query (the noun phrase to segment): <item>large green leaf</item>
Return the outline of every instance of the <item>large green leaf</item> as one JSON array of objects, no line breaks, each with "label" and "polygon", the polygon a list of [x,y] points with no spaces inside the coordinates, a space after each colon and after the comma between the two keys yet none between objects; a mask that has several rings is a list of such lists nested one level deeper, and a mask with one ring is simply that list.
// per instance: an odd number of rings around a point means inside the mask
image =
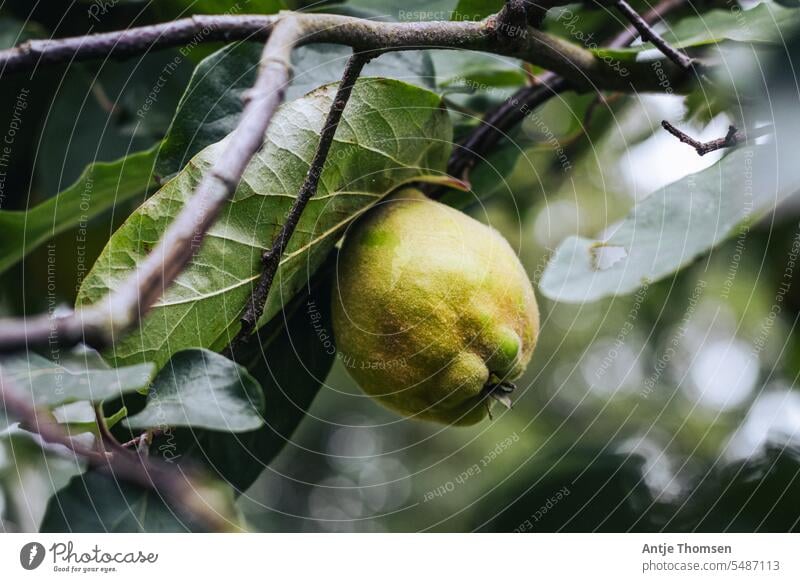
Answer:
[{"label": "large green leaf", "polygon": [[[238,330],[241,311],[261,271],[260,257],[276,235],[307,171],[318,140],[318,135],[337,87],[329,84],[279,109],[266,136],[264,149],[250,163],[232,201],[222,210],[220,219],[210,230],[193,262],[166,292],[138,328],[117,344],[110,355],[118,365],[147,361],[163,366],[174,352],[193,347],[221,350]],[[339,127],[315,197],[309,203],[291,240],[267,302],[262,324],[272,318],[309,278],[338,240],[348,224],[387,193],[404,183],[442,176],[452,142],[450,121],[437,94],[400,82],[386,79],[362,79],[356,86]],[[205,148],[188,166],[139,208],[113,236],[79,290],[78,305],[94,303],[121,284],[157,242],[192,193],[200,179],[225,147],[224,142]]]},{"label": "large green leaf", "polygon": [[800,171],[778,173],[779,165],[774,144],[739,148],[706,170],[679,180],[650,195],[637,205],[605,241],[572,236],[559,246],[544,272],[540,285],[540,291],[550,299],[568,302],[592,301],[608,296],[630,293],[646,283],[657,281],[682,268],[772,209],[780,202],[800,188]]},{"label": "large green leaf", "polygon": [[62,232],[79,225],[136,196],[144,194],[152,187],[151,176],[158,148],[154,147],[147,151],[133,154],[113,162],[97,162],[87,167],[79,179],[64,191],[27,211],[0,211],[0,272],[4,271],[40,245]]},{"label": "large green leaf", "polygon": [[158,374],[150,387],[147,404],[144,409],[124,422],[129,428],[149,428],[165,426],[184,426],[215,431],[240,432],[257,429],[264,425],[262,414],[264,407],[264,397],[258,382],[241,366],[219,354],[205,350],[194,349],[178,352]]},{"label": "large green leaf", "polygon": [[[158,492],[121,481],[108,474],[92,470],[72,478],[67,486],[58,491],[50,500],[40,527],[40,532],[51,533],[147,532],[152,533],[179,532],[202,532],[205,528],[194,518],[176,511],[168,505]],[[226,511],[219,516],[231,513],[230,503],[225,500],[220,504],[221,492],[209,487],[208,492],[204,497],[219,511]],[[228,519],[234,528],[238,517],[232,514]],[[176,478],[182,478],[179,473]]]},{"label": "large green leaf", "polygon": [[330,258],[311,282],[309,293],[297,297],[284,313],[260,331],[257,341],[251,341],[236,357],[260,383],[266,401],[265,426],[258,430],[236,434],[226,434],[202,430],[177,429],[155,438],[151,450],[152,455],[162,454],[192,463],[202,463],[240,492],[249,487],[280,451],[289,443],[296,428],[305,416],[334,362],[335,355],[330,318],[330,308],[334,257]]},{"label": "large green leaf", "polygon": [[153,364],[148,363],[111,369],[99,359],[94,351],[82,351],[74,354],[67,354],[57,363],[32,352],[23,355],[5,356],[0,359],[1,378],[8,378],[16,389],[29,398],[34,406],[40,408],[48,408],[71,402],[82,401],[99,402],[106,399],[117,397],[122,394],[140,390],[148,385],[157,370]]},{"label": "large green leaf", "polygon": [[[776,32],[780,30],[786,30],[797,22],[800,15],[796,8],[785,8],[765,2],[747,11],[718,9],[685,18],[669,29],[663,36],[674,48],[690,48],[730,41],[748,43],[773,43],[780,42]],[[639,52],[656,48],[649,42],[630,47],[618,49],[598,48],[593,51],[600,56],[623,59],[634,58]]]},{"label": "large green leaf", "polygon": [[[220,141],[236,127],[243,108],[243,95],[254,83],[263,46],[258,43],[239,43],[222,48],[199,63],[179,105],[159,155],[158,168],[161,174],[170,175],[181,169],[189,159],[210,144]],[[336,45],[310,45],[296,49],[293,54],[293,79],[287,91],[287,100],[298,98],[319,86],[339,80],[351,50],[347,47]],[[364,75],[396,78],[426,88],[433,88],[435,74],[430,56],[424,50],[383,54],[365,66]]]}]

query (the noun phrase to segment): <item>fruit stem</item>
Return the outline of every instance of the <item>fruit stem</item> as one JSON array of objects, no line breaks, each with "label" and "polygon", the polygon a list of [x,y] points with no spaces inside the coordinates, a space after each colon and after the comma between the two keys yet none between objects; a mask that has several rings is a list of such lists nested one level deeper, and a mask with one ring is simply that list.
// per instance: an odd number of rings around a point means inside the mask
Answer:
[{"label": "fruit stem", "polygon": [[[516,385],[514,383],[507,381],[500,381],[496,382],[489,382],[483,387],[482,394],[496,400],[502,404],[508,409],[512,409],[512,402],[509,396],[516,389]],[[487,407],[489,407],[489,403],[487,399]],[[490,420],[491,418],[491,410],[490,412]]]}]

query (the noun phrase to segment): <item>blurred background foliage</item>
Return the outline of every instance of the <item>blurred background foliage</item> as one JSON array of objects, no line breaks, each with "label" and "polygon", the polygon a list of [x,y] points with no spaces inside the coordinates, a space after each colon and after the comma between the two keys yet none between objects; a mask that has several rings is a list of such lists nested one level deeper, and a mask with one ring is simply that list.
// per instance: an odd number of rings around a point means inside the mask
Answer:
[{"label": "blurred background foliage", "polygon": [[[800,206],[792,199],[689,267],[634,294],[581,305],[557,303],[540,296],[542,331],[534,362],[520,382],[513,409],[475,427],[454,429],[404,420],[378,407],[359,390],[338,361],[292,440],[237,503],[252,529],[267,531],[783,531],[800,529],[800,396],[796,388],[800,354],[795,328],[800,310],[800,284],[784,289],[787,264],[796,256]],[[661,186],[716,163],[723,151],[702,157],[661,130],[660,120],[670,120],[701,140],[719,137],[750,113],[717,82],[717,90],[697,90],[686,98],[666,95],[561,95],[528,117],[492,165],[483,169],[482,187],[492,192],[467,208],[473,216],[496,227],[509,239],[536,283],[553,249],[569,235],[597,236],[611,231],[636,202]],[[164,51],[120,63],[90,63],[4,79],[0,93],[0,131],[7,127],[21,91],[30,92],[1,199],[3,209],[23,209],[47,199],[74,181],[87,164],[145,149],[161,140],[195,64],[216,47],[201,47],[178,63],[144,122],[136,113],[176,52]],[[0,5],[0,49],[33,37],[74,35],[149,23],[193,13],[226,12],[233,3],[210,0],[118,1],[93,18],[93,2],[49,1],[32,8],[27,0],[8,0]],[[80,470],[57,449],[17,437],[0,441],[0,511],[6,531],[38,529],[48,496]],[[432,51],[438,89],[448,97],[457,127],[463,134],[491,105],[499,103],[534,72],[509,59]],[[36,251],[0,277],[0,315],[39,312],[52,303],[73,304],[77,278],[75,231],[69,231]],[[457,1],[357,1],[306,8],[387,17],[446,18]],[[730,77],[746,84],[754,62],[773,64],[763,83],[768,90],[790,80],[780,62],[800,54],[789,40],[782,55],[728,52]],[[140,197],[90,221],[85,236],[88,265]],[[581,28],[601,38],[620,29],[620,19],[599,8],[583,14]],[[739,3],[692,2],[669,18],[672,23],[714,7],[738,11]],[[252,0],[241,12],[268,12],[310,4],[285,0]],[[545,27],[568,36],[561,21],[549,17]],[[56,264],[56,286],[49,292],[47,269]]]}]

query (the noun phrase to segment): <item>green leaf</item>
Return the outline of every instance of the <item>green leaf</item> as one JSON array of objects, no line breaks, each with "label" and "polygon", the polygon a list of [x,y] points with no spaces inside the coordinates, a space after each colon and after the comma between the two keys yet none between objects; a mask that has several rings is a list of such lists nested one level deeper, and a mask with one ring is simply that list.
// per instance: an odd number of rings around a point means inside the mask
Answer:
[{"label": "green leaf", "polygon": [[518,127],[509,131],[509,136],[503,139],[492,148],[472,169],[469,173],[469,190],[465,192],[452,189],[445,193],[441,200],[445,204],[456,208],[463,209],[482,201],[486,201],[496,194],[511,191],[507,179],[514,169],[520,157],[525,155],[525,149],[537,144]]},{"label": "green leaf", "polygon": [[[325,12],[332,12],[337,14],[348,15],[391,21],[438,21],[447,20],[453,9],[454,0],[414,0],[401,2],[397,0],[345,0],[347,4],[341,5],[333,4],[338,0],[331,0],[332,4],[328,6],[316,4],[314,11]],[[307,4],[315,4],[306,0]]]},{"label": "green leaf", "polygon": [[162,0],[155,5],[160,13],[172,17],[185,17],[196,14],[235,14],[243,12],[250,14],[273,14],[279,11],[291,8],[290,2],[282,0],[248,0],[243,4],[246,4],[246,10],[237,3],[232,3],[228,0]]},{"label": "green leaf", "polygon": [[257,429],[264,425],[262,414],[264,407],[264,397],[260,387],[244,368],[221,355],[207,350],[194,349],[176,353],[156,377],[150,388],[147,405],[142,411],[123,422],[127,427],[141,429],[165,426],[183,426],[214,431],[239,432]]},{"label": "green leaf", "polygon": [[480,20],[501,10],[504,4],[504,0],[459,0],[457,5],[451,16],[451,20],[466,21],[471,21]]},{"label": "green leaf", "polygon": [[607,240],[596,240],[573,236],[564,241],[558,248],[547,266],[540,283],[540,291],[551,299],[568,302],[594,301],[604,297],[630,293],[646,283],[657,281],[682,268],[772,209],[788,196],[800,189],[800,172],[785,172],[777,179],[779,166],[775,153],[775,144],[739,148],[706,170],[679,180],[650,195],[638,203]]},{"label": "green leaf", "polygon": [[146,151],[132,154],[114,162],[97,162],[87,167],[79,179],[64,191],[27,211],[10,211],[0,210],[0,272],[4,271],[42,244],[56,235],[77,226],[134,197],[148,192],[152,187],[151,177],[158,147]]},{"label": "green leaf", "polygon": [[[45,509],[46,500],[67,484],[76,475],[85,470],[86,461],[74,455],[66,454],[63,446],[45,443],[39,435],[16,426],[0,434],[0,491],[9,493],[5,499],[5,506],[0,512],[5,517],[11,517],[21,531],[37,531]],[[88,446],[93,437],[87,435],[80,436],[73,431],[68,433],[77,441],[82,441]],[[0,403],[0,418],[4,417]],[[72,429],[61,425],[62,430]]]},{"label": "green leaf", "polygon": [[73,477],[65,487],[57,492],[49,501],[40,528],[42,533],[69,532],[73,533],[124,532],[148,532],[153,533],[203,531],[202,527],[186,516],[179,514],[167,505],[157,492],[124,482],[106,474],[95,471],[91,471]]},{"label": "green leaf", "polygon": [[684,100],[686,111],[684,117],[688,120],[693,120],[703,124],[708,124],[718,115],[730,109],[730,98],[737,98],[731,93],[719,90],[711,91],[698,87],[688,94]]},{"label": "green leaf", "polygon": [[[779,42],[779,37],[775,34],[780,30],[787,30],[797,22],[800,15],[795,9],[776,6],[769,3],[762,3],[751,9],[744,11],[736,11],[725,9],[710,10],[699,15],[684,18],[662,36],[675,48],[681,49],[716,44],[725,41],[768,44]],[[592,51],[599,56],[622,59],[634,58],[637,54],[645,50],[654,50],[654,46],[649,42],[631,47],[620,49],[597,48]]]},{"label": "green leaf", "polygon": [[504,69],[500,68],[487,70],[485,69],[471,68],[463,71],[459,76],[441,81],[440,86],[450,90],[461,87],[472,92],[480,90],[493,88],[518,87],[524,84],[526,80],[524,72],[520,69]]},{"label": "green leaf", "polygon": [[474,51],[462,51],[432,50],[430,52],[436,72],[437,87],[450,90],[459,87],[464,87],[473,92],[485,91],[497,88],[518,87],[525,84],[527,76],[522,66],[522,61],[497,55],[491,55]]},{"label": "green leaf", "polygon": [[[318,140],[318,134],[337,88],[330,84],[279,108],[265,138],[265,146],[249,165],[232,201],[225,206],[189,267],[176,280],[137,329],[120,341],[110,355],[118,365],[151,361],[162,367],[174,353],[191,347],[221,350],[239,330],[239,316],[261,271],[261,256],[276,235],[307,171]],[[349,223],[392,190],[411,181],[440,178],[448,158],[453,135],[448,116],[436,94],[401,82],[387,79],[361,79],[354,89],[337,132],[315,197],[310,201],[290,242],[266,305],[261,324],[270,320],[309,278],[331,250]],[[113,236],[79,290],[78,305],[94,303],[119,286],[156,243],[192,194],[200,179],[225,147],[224,142],[203,149],[181,173],[140,207]]]},{"label": "green leaf", "polygon": [[31,403],[38,408],[48,408],[76,401],[86,401],[97,402],[141,389],[149,384],[155,372],[155,366],[149,363],[112,369],[103,364],[98,363],[96,353],[89,351],[67,355],[57,363],[32,352],[22,355],[0,357],[0,369],[4,377],[9,379],[15,388],[31,399]]},{"label": "green leaf", "polygon": [[267,404],[264,418],[265,426],[259,430],[236,434],[226,434],[201,430],[178,429],[156,437],[151,448],[151,456],[160,454],[192,463],[202,463],[240,492],[248,488],[291,439],[296,428],[305,416],[334,362],[335,355],[330,318],[331,293],[335,252],[310,283],[311,291],[298,297],[285,311],[285,315],[276,319],[260,331],[257,341],[251,341],[242,352],[237,353],[238,359],[260,383]]},{"label": "green leaf", "polygon": [[[353,52],[349,47],[332,44],[317,44],[300,47],[293,55],[293,78],[287,93],[289,99],[300,97],[321,85],[338,81],[341,77],[347,60]],[[364,67],[363,76],[382,77],[399,80],[422,88],[435,89],[435,70],[428,50],[391,52],[381,55],[372,60]]]},{"label": "green leaf", "polygon": [[[221,140],[235,128],[243,108],[243,95],[254,83],[263,46],[259,43],[240,43],[222,48],[199,63],[183,96],[159,154],[158,171],[168,176],[181,169],[189,159],[207,146]],[[351,52],[349,48],[337,45],[311,45],[299,48],[293,52],[293,79],[287,91],[287,100],[298,98],[319,86],[337,81],[341,76],[345,63]],[[393,77],[426,88],[432,88],[435,74],[430,56],[424,51],[389,53],[373,60],[365,67],[363,76]]]},{"label": "green leaf", "polygon": [[176,50],[165,50],[150,53],[141,58],[99,68],[95,75],[87,64],[77,63],[70,67],[63,80],[57,87],[46,112],[37,145],[35,187],[43,196],[53,196],[78,179],[88,165],[101,161],[112,161],[134,152],[147,150],[157,145],[162,139],[190,77],[192,64]]}]

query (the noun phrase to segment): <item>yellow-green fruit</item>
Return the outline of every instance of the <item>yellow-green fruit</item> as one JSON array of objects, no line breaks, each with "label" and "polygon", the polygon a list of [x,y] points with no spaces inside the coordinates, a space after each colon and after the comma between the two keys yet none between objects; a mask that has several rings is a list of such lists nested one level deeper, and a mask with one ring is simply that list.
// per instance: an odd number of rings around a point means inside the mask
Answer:
[{"label": "yellow-green fruit", "polygon": [[499,233],[460,212],[427,198],[416,189],[404,189],[382,201],[348,231],[340,255],[333,298],[333,325],[337,349],[347,369],[363,390],[391,409],[411,417],[461,425],[474,424],[488,415],[493,385],[519,377],[529,362],[538,336],[539,314],[531,283],[512,248]]}]

